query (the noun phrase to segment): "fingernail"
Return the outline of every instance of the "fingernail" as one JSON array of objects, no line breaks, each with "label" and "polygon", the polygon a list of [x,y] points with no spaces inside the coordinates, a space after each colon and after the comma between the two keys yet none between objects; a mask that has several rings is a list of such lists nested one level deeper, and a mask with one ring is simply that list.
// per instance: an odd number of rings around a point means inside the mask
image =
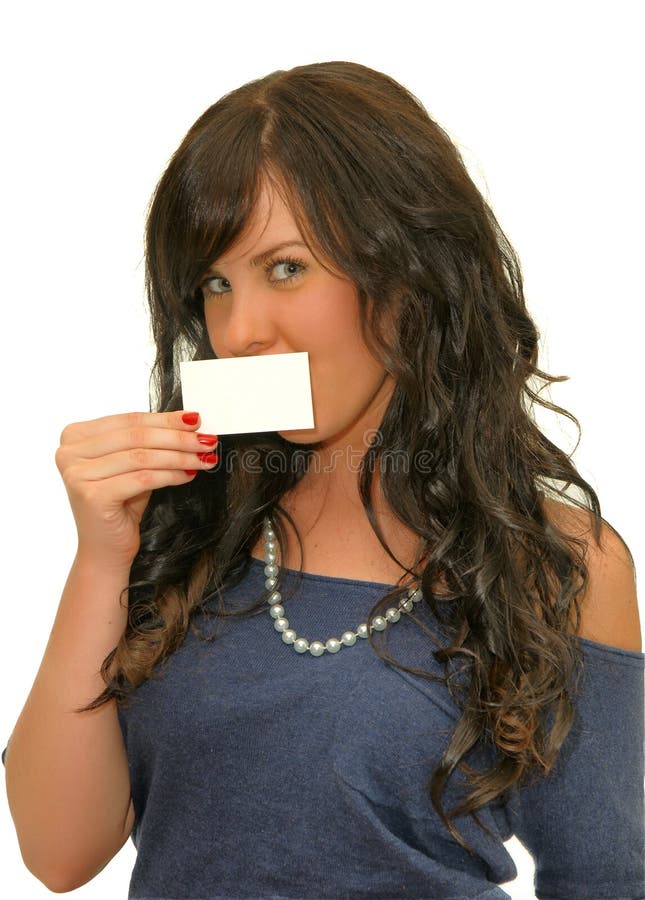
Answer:
[{"label": "fingernail", "polygon": [[197,474],[197,470],[185,470],[185,473],[190,476],[193,476]]},{"label": "fingernail", "polygon": [[199,419],[199,414],[195,412],[187,412],[182,415],[182,421],[186,424],[191,425],[196,425]]},{"label": "fingernail", "polygon": [[210,464],[215,464],[218,460],[218,454],[214,453],[199,453],[198,456],[202,461],[203,463]]},{"label": "fingernail", "polygon": [[208,446],[214,446],[218,441],[218,436],[212,435],[203,434],[197,433],[198,443]]}]

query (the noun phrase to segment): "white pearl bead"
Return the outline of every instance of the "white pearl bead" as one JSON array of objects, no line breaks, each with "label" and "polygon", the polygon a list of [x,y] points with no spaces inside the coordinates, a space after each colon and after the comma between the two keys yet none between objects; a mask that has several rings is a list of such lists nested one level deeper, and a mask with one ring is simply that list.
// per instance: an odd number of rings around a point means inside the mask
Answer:
[{"label": "white pearl bead", "polygon": [[422,590],[417,588],[414,592],[411,597],[413,603],[417,603],[421,601],[423,597]]},{"label": "white pearl bead", "polygon": [[281,594],[279,591],[273,591],[269,599],[269,602],[271,605],[279,603],[282,599]]},{"label": "white pearl bead", "polygon": [[356,641],[356,637],[357,637],[355,633],[351,631],[345,631],[341,637],[341,642],[346,646],[353,646]]},{"label": "white pearl bead", "polygon": [[366,623],[361,623],[356,630],[358,637],[363,638],[368,638],[368,627]]},{"label": "white pearl bead", "polygon": [[338,639],[334,638],[330,638],[326,641],[325,646],[326,650],[331,653],[337,653],[341,648],[342,644]]},{"label": "white pearl bead", "polygon": [[400,618],[400,611],[393,607],[386,610],[386,616],[387,620],[391,623],[397,622]]},{"label": "white pearl bead", "polygon": [[265,579],[265,588],[269,590],[272,590],[276,583],[277,579],[278,578],[272,577]]},{"label": "white pearl bead", "polygon": [[413,608],[413,604],[412,600],[408,598],[409,599],[407,599],[401,603],[401,606],[404,611],[409,613]]},{"label": "white pearl bead", "polygon": [[281,605],[276,603],[270,607],[270,615],[275,619],[283,617],[284,613],[284,607]]},{"label": "white pearl bead", "polygon": [[264,573],[269,577],[275,577],[278,573],[278,567],[275,565],[266,565],[264,568]]},{"label": "white pearl bead", "polygon": [[305,653],[309,648],[309,643],[306,639],[302,638],[297,638],[293,644],[294,649],[299,653]]},{"label": "white pearl bead", "polygon": [[387,621],[384,617],[380,616],[375,616],[372,622],[372,629],[379,631],[383,631],[387,625]]},{"label": "white pearl bead", "polygon": [[309,647],[309,651],[313,656],[317,657],[323,654],[325,650],[325,646],[322,642],[318,641],[313,641]]},{"label": "white pearl bead", "polygon": [[292,629],[287,629],[282,632],[282,639],[285,643],[289,644],[293,644],[296,640],[297,636],[296,632]]},{"label": "white pearl bead", "polygon": [[273,553],[277,551],[277,543],[274,539],[266,540],[265,538],[264,548],[265,552]]},{"label": "white pearl bead", "polygon": [[265,560],[268,564],[272,564],[276,562],[277,558],[277,554],[274,550],[270,552],[265,552]]},{"label": "white pearl bead", "polygon": [[282,632],[289,628],[289,624],[288,619],[282,617],[275,620],[274,626],[277,631]]}]

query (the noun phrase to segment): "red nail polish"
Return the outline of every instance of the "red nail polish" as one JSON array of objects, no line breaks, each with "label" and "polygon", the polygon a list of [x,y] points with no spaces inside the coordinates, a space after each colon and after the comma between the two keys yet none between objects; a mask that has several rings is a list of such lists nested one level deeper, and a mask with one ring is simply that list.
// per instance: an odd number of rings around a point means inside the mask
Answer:
[{"label": "red nail polish", "polygon": [[194,412],[189,412],[182,415],[182,421],[186,424],[191,425],[196,425],[199,419],[199,414]]},{"label": "red nail polish", "polygon": [[215,464],[218,460],[218,454],[214,453],[199,453],[198,456],[203,462],[209,464]]},{"label": "red nail polish", "polygon": [[208,446],[214,446],[218,441],[218,436],[212,435],[203,434],[197,433],[198,443]]},{"label": "red nail polish", "polygon": [[185,470],[185,473],[190,476],[193,476],[197,474],[197,470]]}]

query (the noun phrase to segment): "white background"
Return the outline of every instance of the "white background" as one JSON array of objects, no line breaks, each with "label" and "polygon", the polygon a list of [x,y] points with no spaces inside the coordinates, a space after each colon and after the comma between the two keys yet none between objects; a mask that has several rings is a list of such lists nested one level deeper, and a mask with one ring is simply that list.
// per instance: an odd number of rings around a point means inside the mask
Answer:
[{"label": "white background", "polygon": [[[171,153],[197,116],[226,91],[279,68],[334,59],[353,60],[387,72],[412,90],[457,142],[477,183],[488,198],[522,261],[527,301],[542,334],[542,367],[571,379],[551,389],[551,398],[578,416],[584,433],[573,460],[599,493],[603,512],[632,548],[638,571],[643,571],[641,409],[643,212],[640,39],[638,3],[518,2],[275,3],[43,2],[5,3],[0,24],[2,231],[2,381],[3,605],[0,743],[4,747],[36,674],[75,546],[73,523],[53,459],[60,431],[67,422],[145,407],[151,353],[143,299],[142,232],[146,202]],[[0,802],[0,894],[14,899],[52,896],[24,867],[5,799]],[[125,898],[135,851],[130,841],[105,871],[75,893],[84,898]],[[510,842],[521,876],[506,888],[515,900],[533,897],[531,863],[518,843]],[[576,436],[568,422],[549,417],[543,424],[552,439],[571,452]]]}]

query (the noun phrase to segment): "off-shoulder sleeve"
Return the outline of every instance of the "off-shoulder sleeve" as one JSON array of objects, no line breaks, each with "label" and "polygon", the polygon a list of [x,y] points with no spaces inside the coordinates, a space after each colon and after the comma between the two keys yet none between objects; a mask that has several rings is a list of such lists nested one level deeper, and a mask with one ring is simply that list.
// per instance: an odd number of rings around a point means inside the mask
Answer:
[{"label": "off-shoulder sleeve", "polygon": [[561,750],[554,768],[548,777],[514,792],[506,808],[512,829],[535,861],[535,893],[542,900],[582,900],[586,898],[620,900],[645,897],[644,807],[643,802],[644,680],[645,655],[581,639],[584,661],[582,683],[576,701],[576,720]]}]

